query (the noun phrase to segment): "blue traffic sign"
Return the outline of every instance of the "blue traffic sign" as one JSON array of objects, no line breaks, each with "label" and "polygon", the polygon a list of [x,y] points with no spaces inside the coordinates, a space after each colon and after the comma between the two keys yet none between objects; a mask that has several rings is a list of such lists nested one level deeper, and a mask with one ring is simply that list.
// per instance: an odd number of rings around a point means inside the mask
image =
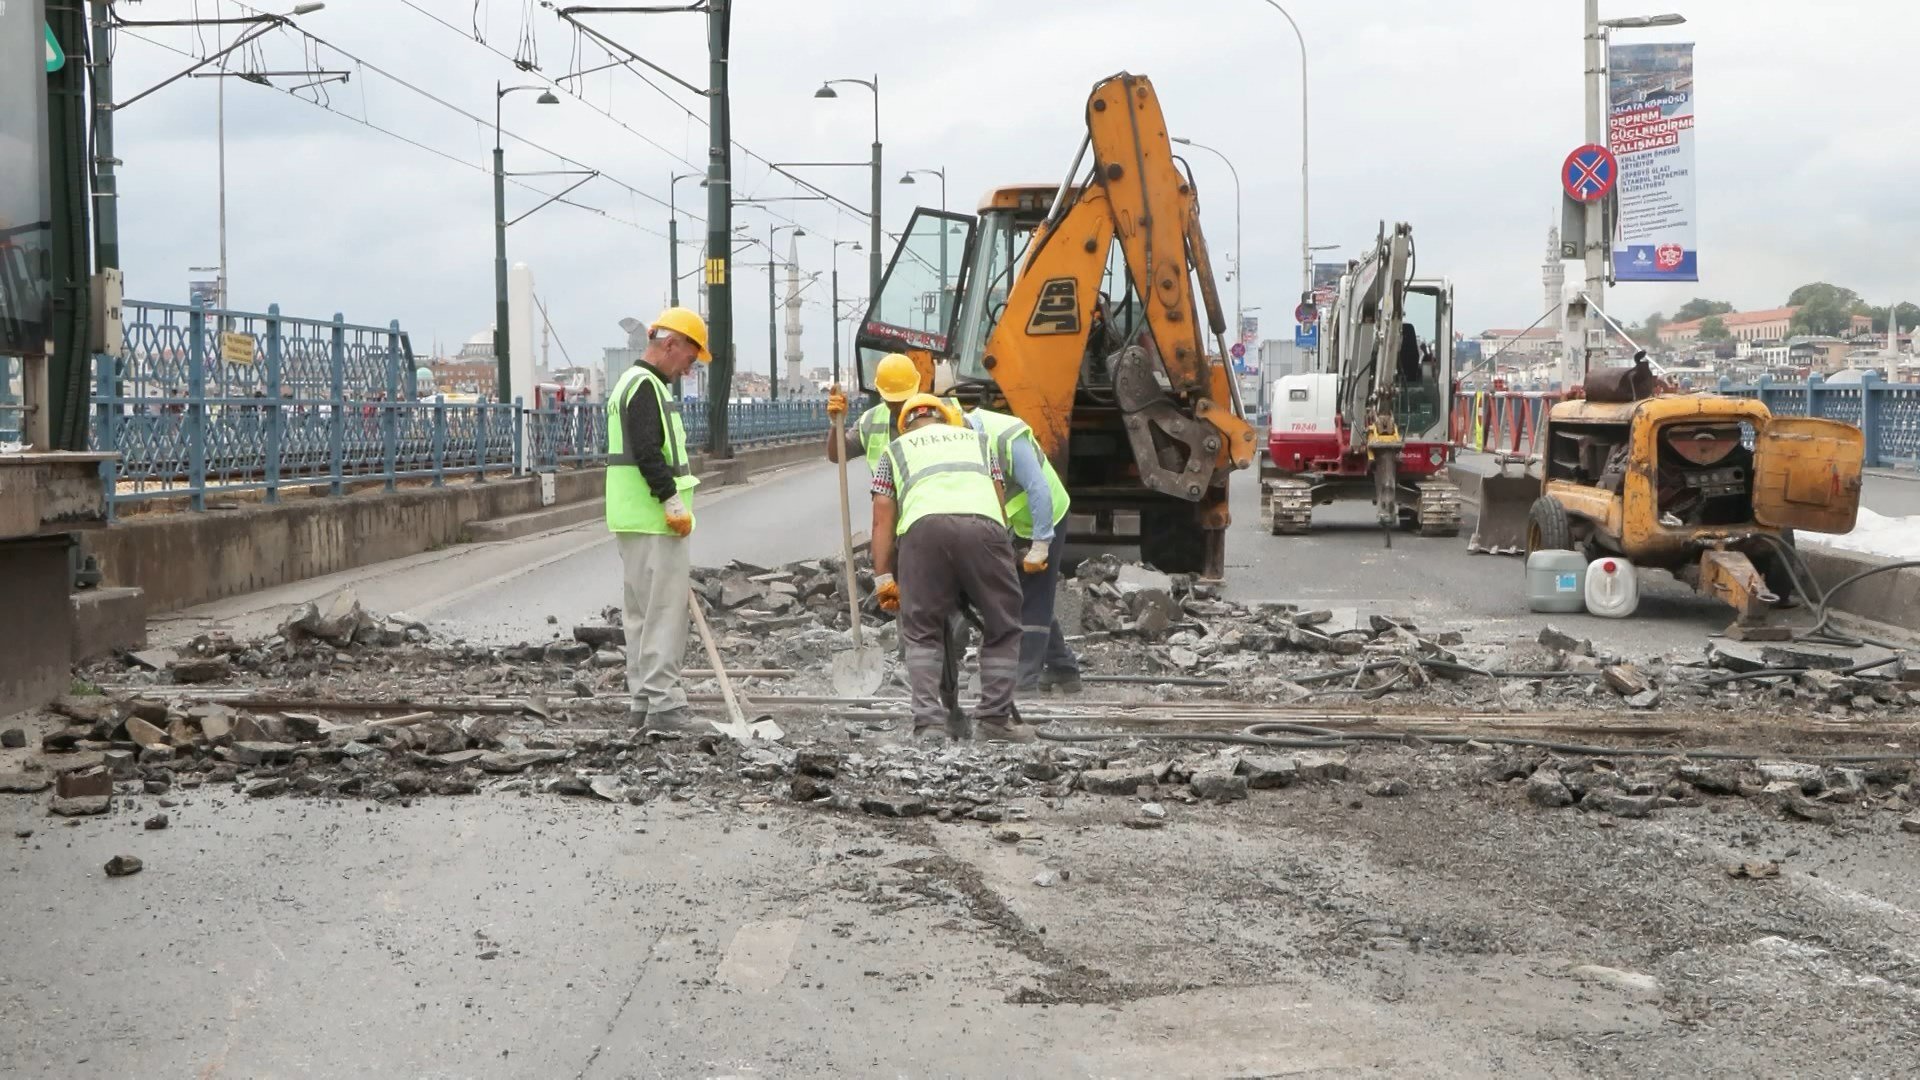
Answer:
[{"label": "blue traffic sign", "polygon": [[1296,325],[1294,343],[1298,349],[1318,349],[1318,329],[1317,324]]}]

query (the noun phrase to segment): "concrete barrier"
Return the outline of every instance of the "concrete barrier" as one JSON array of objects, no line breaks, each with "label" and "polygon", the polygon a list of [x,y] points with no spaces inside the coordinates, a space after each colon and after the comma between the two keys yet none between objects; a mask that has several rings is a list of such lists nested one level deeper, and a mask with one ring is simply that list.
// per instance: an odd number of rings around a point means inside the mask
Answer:
[{"label": "concrete barrier", "polygon": [[[1920,634],[1920,569],[1902,569],[1879,574],[1850,586],[1835,597],[1832,610]],[[1848,576],[1873,567],[1893,563],[1897,560],[1810,544],[1801,544],[1798,550],[1821,588],[1830,589]]]},{"label": "concrete barrier", "polygon": [[[141,516],[87,534],[82,541],[101,566],[104,586],[143,588],[149,613],[166,612],[225,597],[406,556],[459,542],[470,522],[525,513],[541,508],[538,478],[528,477],[448,487],[367,493],[277,505],[251,505],[229,510]],[[556,473],[556,504],[575,503],[601,497],[604,470],[590,469]]]}]

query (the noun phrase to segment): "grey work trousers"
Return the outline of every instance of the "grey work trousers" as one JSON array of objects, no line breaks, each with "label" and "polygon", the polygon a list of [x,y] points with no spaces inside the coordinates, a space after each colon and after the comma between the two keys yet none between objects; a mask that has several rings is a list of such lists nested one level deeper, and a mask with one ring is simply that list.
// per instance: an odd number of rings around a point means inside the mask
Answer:
[{"label": "grey work trousers", "polygon": [[688,705],[679,679],[689,630],[690,547],[688,539],[672,535],[621,532],[615,534],[623,570],[623,624],[626,640],[627,683],[632,709],[656,714]]},{"label": "grey work trousers", "polygon": [[1065,530],[1062,526],[1053,534],[1047,550],[1047,568],[1038,574],[1020,573],[1022,637],[1019,664],[1019,685],[1023,688],[1034,688],[1043,670],[1061,674],[1078,674],[1079,661],[1068,645],[1055,614],[1055,599],[1061,564],[1066,544]]},{"label": "grey work trousers", "polygon": [[1018,673],[1020,630],[1020,590],[1010,543],[1003,525],[976,515],[933,514],[921,518],[899,539],[900,633],[904,640],[914,728],[919,729],[945,724],[950,718],[942,697],[943,670],[952,639],[947,626],[963,599],[979,614],[984,629],[980,655],[981,699],[973,719],[1007,722],[1012,716],[1014,691]]}]

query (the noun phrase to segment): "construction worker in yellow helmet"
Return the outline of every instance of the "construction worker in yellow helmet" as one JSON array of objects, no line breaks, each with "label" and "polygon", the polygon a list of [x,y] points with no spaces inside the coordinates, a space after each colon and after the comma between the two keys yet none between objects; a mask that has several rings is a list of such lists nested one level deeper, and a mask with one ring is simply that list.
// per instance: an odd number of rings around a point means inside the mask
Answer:
[{"label": "construction worker in yellow helmet", "polygon": [[707,326],[699,314],[682,307],[669,307],[649,325],[645,352],[617,381],[607,397],[606,523],[617,540],[623,571],[622,604],[626,642],[629,717],[639,729],[670,735],[693,735],[705,728],[692,718],[679,678],[689,623],[690,535],[694,528],[692,491],[699,481],[691,473],[680,408],[669,387],[697,364],[711,363]]},{"label": "construction worker in yellow helmet", "polygon": [[[901,404],[921,390],[920,375],[912,360],[904,354],[893,353],[884,356],[874,370],[874,386],[882,399],[846,428],[842,445],[836,445],[830,433],[826,450],[828,460],[837,463],[844,452],[849,460],[864,455],[870,471],[877,465],[882,451],[895,433],[896,420]],[[845,417],[848,407],[847,397],[840,387],[836,386],[829,392],[827,407],[829,415]]]},{"label": "construction worker in yellow helmet", "polygon": [[[1019,672],[1021,591],[1005,518],[1003,480],[990,437],[969,427],[953,407],[930,394],[916,394],[900,406],[898,435],[884,450],[873,480],[872,548],[877,598],[884,609],[897,611],[905,654],[914,739],[968,738],[1031,742],[1036,735],[1014,715],[1014,694]],[[979,615],[983,636],[980,654],[981,697],[969,731],[963,716],[957,720],[943,697],[952,621],[965,602]]]}]

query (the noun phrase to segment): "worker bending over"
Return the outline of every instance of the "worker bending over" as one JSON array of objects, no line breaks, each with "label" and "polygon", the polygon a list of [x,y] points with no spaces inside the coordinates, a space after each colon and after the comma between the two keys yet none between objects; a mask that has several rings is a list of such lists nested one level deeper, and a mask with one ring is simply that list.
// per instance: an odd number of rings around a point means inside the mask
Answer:
[{"label": "worker bending over", "polygon": [[996,460],[1014,489],[1005,506],[1008,526],[1020,565],[1022,635],[1018,688],[1023,691],[1054,687],[1064,693],[1078,693],[1082,688],[1077,658],[1067,644],[1055,614],[1055,595],[1065,544],[1064,523],[1070,503],[1068,492],[1026,423],[1015,416],[977,408],[966,415],[970,426],[988,436]]},{"label": "worker bending over", "polygon": [[[844,453],[849,461],[863,453],[870,473],[877,471],[882,454],[898,430],[898,418],[903,402],[919,393],[921,377],[911,358],[901,353],[890,353],[883,357],[874,370],[874,385],[883,400],[863,413],[838,443],[830,431],[826,447],[827,460],[838,463]],[[967,639],[965,620],[956,610],[942,642],[941,698],[947,710],[949,726],[958,731],[965,727],[965,718],[959,703],[960,669]],[[843,391],[836,385],[829,393],[827,407],[829,414],[844,417],[849,404]],[[945,403],[957,411],[958,403],[946,398]]]},{"label": "worker bending over", "polygon": [[980,651],[980,701],[974,716],[974,731],[980,738],[1027,742],[1035,739],[1030,727],[1014,724],[1014,693],[1019,667],[1020,591],[1003,511],[1004,489],[989,437],[967,426],[956,410],[929,394],[916,394],[899,411],[900,434],[885,448],[873,480],[873,550],[876,594],[883,609],[897,611],[905,648],[914,738],[967,737],[968,732],[951,717],[941,697],[944,625],[968,601],[980,617],[984,638]]},{"label": "worker bending over", "polygon": [[705,321],[692,310],[672,306],[651,323],[644,355],[617,380],[607,399],[608,464],[605,480],[605,522],[616,538],[623,569],[622,605],[631,722],[644,730],[693,735],[704,728],[691,717],[679,679],[689,623],[690,554],[688,537],[694,527],[691,490],[698,484],[689,467],[683,421],[667,387],[697,363],[710,363]]}]

